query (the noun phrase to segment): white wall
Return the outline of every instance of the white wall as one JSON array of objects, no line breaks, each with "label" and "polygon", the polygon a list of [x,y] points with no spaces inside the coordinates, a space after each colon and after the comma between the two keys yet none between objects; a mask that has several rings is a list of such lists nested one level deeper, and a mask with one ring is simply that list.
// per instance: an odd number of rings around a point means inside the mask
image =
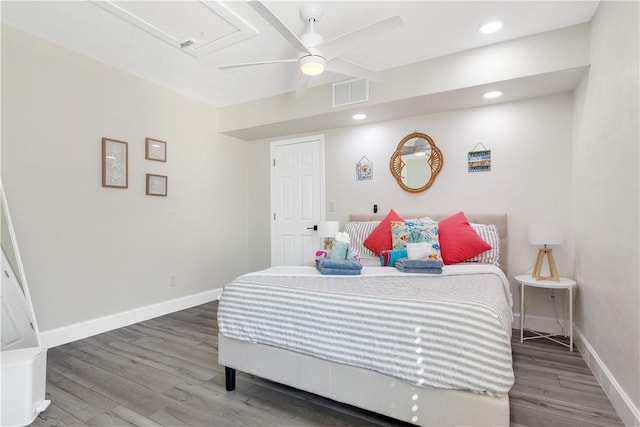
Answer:
[{"label": "white wall", "polygon": [[[575,267],[579,290],[576,303],[578,327],[612,377],[608,378],[601,372],[596,372],[616,407],[622,408],[615,384],[605,385],[615,381],[635,408],[635,423],[639,423],[640,393],[640,346],[639,199],[639,78],[639,4],[635,2],[601,2],[592,24],[591,43],[591,68],[588,78],[584,79],[576,93],[573,187],[575,201],[573,215],[576,248]],[[633,424],[628,411],[618,410],[628,426]]]},{"label": "white wall", "polygon": [[[350,213],[370,213],[374,203],[385,213],[392,208],[400,212],[454,213],[460,210],[479,213],[507,212],[509,220],[509,278],[532,267],[537,251],[527,243],[526,230],[529,223],[538,220],[555,220],[562,223],[567,236],[571,236],[571,182],[572,94],[561,94],[552,96],[471,109],[419,116],[350,128],[325,130],[326,180],[326,201],[335,200],[337,211],[325,213],[328,220],[340,220],[343,226]],[[433,138],[444,155],[444,166],[431,188],[425,192],[414,194],[403,191],[390,173],[389,160],[401,139],[414,131],[424,132]],[[268,231],[269,227],[269,192],[268,141],[251,142],[251,162],[250,207],[253,227],[252,235],[262,237],[253,240],[251,268],[263,268],[269,265]],[[468,173],[467,168],[467,153],[473,149],[478,141],[492,151],[492,168],[490,172]],[[527,300],[528,314],[554,317],[555,313],[544,292],[535,290]],[[572,243],[569,240],[555,251],[560,274],[573,276]],[[356,164],[364,155],[373,162],[373,181],[356,181]],[[558,308],[562,308],[562,300],[557,300]]]},{"label": "white wall", "polygon": [[[2,175],[40,329],[46,331],[214,289],[247,270],[247,184],[246,143],[217,134],[216,109],[37,38],[4,26],[2,33]],[[105,136],[126,141],[129,145],[129,189],[101,188],[101,139]],[[167,141],[167,164],[144,160],[144,137],[151,137]],[[145,173],[168,175],[168,197],[154,197],[145,195]],[[171,286],[171,276],[175,276],[175,286]]]}]

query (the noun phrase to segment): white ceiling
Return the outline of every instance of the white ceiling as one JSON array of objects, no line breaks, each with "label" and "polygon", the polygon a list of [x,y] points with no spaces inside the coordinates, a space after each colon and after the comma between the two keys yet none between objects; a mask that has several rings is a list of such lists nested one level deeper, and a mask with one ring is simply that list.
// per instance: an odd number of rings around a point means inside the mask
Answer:
[{"label": "white ceiling", "polygon": [[[162,22],[180,38],[220,38],[242,26],[239,37],[198,55],[185,53],[174,43],[138,26],[94,2],[80,1],[51,2],[1,1],[2,22],[38,36],[191,97],[215,106],[224,106],[293,91],[296,87],[298,71],[295,63],[258,66],[219,71],[219,65],[296,57],[296,51],[260,16],[246,2],[236,1],[215,2],[211,1],[145,2],[113,2],[156,23]],[[596,1],[347,1],[322,1],[323,15],[315,30],[328,39],[398,13],[405,23],[403,27],[354,51],[341,56],[376,71],[380,71],[482,46],[590,21],[598,5]],[[305,23],[299,16],[300,6],[309,2],[267,1],[265,5],[298,35],[305,32]],[[483,23],[495,19],[503,20],[506,24],[501,31],[492,35],[479,34],[478,29]],[[312,86],[342,80],[350,77],[327,72],[312,79]],[[230,13],[235,22],[228,23],[230,18],[208,20],[205,15],[217,8],[217,13]],[[208,31],[204,29],[224,21],[226,27]]]}]

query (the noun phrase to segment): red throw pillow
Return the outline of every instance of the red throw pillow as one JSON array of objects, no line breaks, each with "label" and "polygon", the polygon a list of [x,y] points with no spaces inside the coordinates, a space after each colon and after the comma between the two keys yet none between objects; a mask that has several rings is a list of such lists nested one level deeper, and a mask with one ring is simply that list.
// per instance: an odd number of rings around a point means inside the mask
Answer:
[{"label": "red throw pillow", "polygon": [[387,215],[363,242],[363,245],[378,255],[384,250],[393,250],[391,228],[390,221],[397,221],[402,222],[404,221],[392,208]]},{"label": "red throw pillow", "polygon": [[483,252],[492,249],[472,228],[463,212],[460,212],[439,222],[438,227],[438,234],[441,253],[444,264],[452,264],[462,262],[474,257]]}]

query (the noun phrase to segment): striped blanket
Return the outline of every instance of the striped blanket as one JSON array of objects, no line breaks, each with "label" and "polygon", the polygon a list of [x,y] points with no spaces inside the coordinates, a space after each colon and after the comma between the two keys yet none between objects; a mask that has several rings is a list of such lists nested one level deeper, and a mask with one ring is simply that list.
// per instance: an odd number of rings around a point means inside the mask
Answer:
[{"label": "striped blanket", "polygon": [[365,368],[392,376],[417,386],[445,389],[461,389],[497,396],[507,394],[514,382],[510,344],[512,313],[512,302],[507,279],[499,268],[489,265],[455,265],[445,267],[442,275],[405,274],[389,267],[364,267],[360,276],[323,276],[313,267],[276,267],[242,276],[225,286],[219,303],[218,320],[220,333],[230,338],[278,347],[335,362]]}]

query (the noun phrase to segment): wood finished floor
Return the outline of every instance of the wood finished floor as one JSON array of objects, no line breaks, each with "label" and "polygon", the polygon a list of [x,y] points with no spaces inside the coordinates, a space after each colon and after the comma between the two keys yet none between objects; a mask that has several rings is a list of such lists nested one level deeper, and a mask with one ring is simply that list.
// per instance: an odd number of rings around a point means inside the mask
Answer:
[{"label": "wood finished floor", "polygon": [[[33,422],[34,426],[271,426],[408,426],[394,420],[242,373],[238,374],[236,392],[225,392],[224,369],[217,365],[217,301],[186,310],[50,349],[48,353],[47,380],[47,397],[53,404]],[[512,426],[614,426],[622,424],[597,382],[578,353],[544,340],[535,340],[519,344],[519,334],[514,333],[513,348],[516,382],[510,394]]]}]

